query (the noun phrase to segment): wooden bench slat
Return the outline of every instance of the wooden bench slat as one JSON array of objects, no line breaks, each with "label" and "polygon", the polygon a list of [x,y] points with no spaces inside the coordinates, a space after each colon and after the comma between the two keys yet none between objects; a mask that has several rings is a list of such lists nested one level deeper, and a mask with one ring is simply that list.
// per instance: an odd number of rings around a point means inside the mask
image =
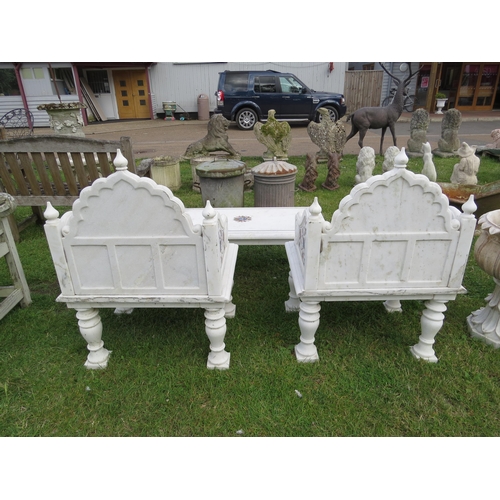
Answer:
[{"label": "wooden bench slat", "polygon": [[65,181],[68,186],[69,194],[74,195],[78,195],[79,191],[73,169],[71,166],[67,152],[57,152],[62,171],[64,172]]},{"label": "wooden bench slat", "polygon": [[47,173],[47,168],[44,161],[41,153],[32,153],[31,155],[32,159],[35,164],[38,175],[42,186],[43,192],[46,195],[50,195],[54,194],[50,180]]},{"label": "wooden bench slat", "polygon": [[63,181],[61,177],[61,172],[58,165],[55,153],[45,153],[45,159],[48,165],[51,175],[53,183],[55,186],[55,194],[60,195],[66,195],[66,188]]},{"label": "wooden bench slat", "polygon": [[31,159],[27,153],[18,153],[18,157],[27,185],[28,189],[32,194],[37,195],[42,194],[40,187],[39,181],[34,172],[32,164]]},{"label": "wooden bench slat", "polygon": [[87,169],[90,176],[91,181],[93,181],[99,178],[100,174],[98,170],[94,155],[94,153],[84,153],[85,160],[87,165]]},{"label": "wooden bench slat", "polygon": [[18,163],[17,159],[16,154],[12,153],[5,153],[5,157],[6,159],[12,175],[16,183],[17,191],[18,194],[29,195],[30,193],[28,189],[21,169]]},{"label": "wooden bench slat", "polygon": [[80,153],[70,153],[73,161],[74,169],[76,173],[76,176],[80,185],[80,190],[89,185],[91,182],[85,169],[83,162],[82,157]]},{"label": "wooden bench slat", "polygon": [[108,177],[112,172],[110,165],[110,162],[108,158],[107,153],[97,153],[98,158],[99,160],[99,164],[101,171],[103,177]]},{"label": "wooden bench slat", "polygon": [[10,175],[8,166],[7,165],[2,154],[0,154],[0,178],[6,192],[11,195],[14,196],[18,194],[17,189],[14,184]]}]

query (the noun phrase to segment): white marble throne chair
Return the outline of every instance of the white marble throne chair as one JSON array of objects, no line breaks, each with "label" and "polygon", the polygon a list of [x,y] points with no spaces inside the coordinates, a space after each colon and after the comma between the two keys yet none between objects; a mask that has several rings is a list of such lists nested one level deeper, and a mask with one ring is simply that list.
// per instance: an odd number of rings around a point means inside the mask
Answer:
[{"label": "white marble throne chair", "polygon": [[141,178],[127,170],[127,161],[119,150],[114,162],[117,171],[106,178],[100,178],[82,191],[72,208],[60,218],[58,213],[49,202],[45,213],[46,221],[44,226],[61,291],[57,300],[76,310],[80,332],[87,342],[89,352],[85,366],[90,369],[106,368],[110,352],[103,345],[99,308],[113,308],[121,312],[137,308],[204,308],[205,328],[210,344],[207,367],[221,369],[229,368],[230,355],[225,349],[226,317],[233,317],[235,308],[231,301],[231,296],[238,246],[227,241],[227,217],[217,213],[208,202],[203,212],[203,223],[194,225],[181,200],[175,197],[169,188],[157,184],[149,178]]},{"label": "white marble throne chair", "polygon": [[324,220],[317,197],[309,209],[296,216],[295,239],[285,244],[290,267],[290,297],[285,304],[287,312],[299,310],[300,343],[294,348],[298,362],[313,362],[319,359],[314,340],[320,321],[320,303],[331,301],[382,301],[389,312],[401,311],[401,300],[425,300],[425,307],[421,319],[421,333],[418,343],[410,348],[413,356],[432,362],[438,362],[433,347],[435,337],[442,326],[447,302],[465,291],[462,282],[477,220],[473,214],[476,209],[472,195],[462,208],[464,213],[451,205],[439,186],[422,174],[416,174],[406,169],[408,159],[403,148],[395,160],[395,168],[381,175],[374,176],[353,188],[350,194],[341,201],[330,222]]}]

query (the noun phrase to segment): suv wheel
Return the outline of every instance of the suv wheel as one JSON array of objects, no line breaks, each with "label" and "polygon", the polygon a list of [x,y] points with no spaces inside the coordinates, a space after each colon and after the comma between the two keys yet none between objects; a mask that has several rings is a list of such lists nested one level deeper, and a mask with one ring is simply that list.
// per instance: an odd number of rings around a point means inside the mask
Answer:
[{"label": "suv wheel", "polygon": [[[324,108],[328,110],[330,118],[332,122],[336,122],[338,119],[338,113],[336,109],[334,107],[330,106],[323,106]],[[322,115],[319,113],[317,113],[316,118],[317,123],[321,122]]]},{"label": "suv wheel", "polygon": [[258,119],[257,115],[255,111],[249,108],[246,108],[239,110],[236,116],[236,123],[238,127],[242,130],[252,130]]}]

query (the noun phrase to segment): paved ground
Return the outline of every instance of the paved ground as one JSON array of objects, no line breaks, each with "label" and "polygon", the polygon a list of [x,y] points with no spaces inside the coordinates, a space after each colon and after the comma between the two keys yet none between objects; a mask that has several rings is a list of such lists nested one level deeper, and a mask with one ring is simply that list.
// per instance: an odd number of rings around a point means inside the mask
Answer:
[{"label": "paved ground", "polygon": [[[136,158],[148,158],[165,155],[182,156],[189,145],[205,136],[207,132],[207,121],[187,120],[168,121],[157,119],[155,120],[111,121],[96,123],[86,126],[84,130],[87,137],[99,139],[114,140],[124,136],[131,137]],[[500,111],[483,113],[463,112],[459,138],[471,145],[487,144],[491,141],[490,134],[493,129],[500,128]],[[266,148],[257,141],[253,132],[239,130],[233,123],[228,130],[229,143],[244,156],[261,156]],[[292,125],[292,139],[289,151],[289,156],[302,156],[308,153],[317,152],[318,148],[309,138],[306,124]],[[411,133],[409,128],[411,113],[404,113],[397,124],[397,147],[405,147]],[[435,148],[440,137],[442,115],[431,115],[431,121],[427,136],[432,148]],[[363,145],[373,147],[378,153],[380,140],[380,130],[368,131]],[[344,154],[359,154],[358,135],[346,143]],[[392,138],[388,130],[384,140],[384,150],[392,144]],[[45,128],[38,128],[36,134],[51,134],[52,130]],[[351,123],[345,123],[346,132],[350,133]]]}]

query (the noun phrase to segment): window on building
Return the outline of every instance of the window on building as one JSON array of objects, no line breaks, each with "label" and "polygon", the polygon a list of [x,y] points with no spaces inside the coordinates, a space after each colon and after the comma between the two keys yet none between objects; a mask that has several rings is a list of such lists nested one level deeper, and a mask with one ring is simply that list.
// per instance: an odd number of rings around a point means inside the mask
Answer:
[{"label": "window on building", "polygon": [[49,72],[51,77],[51,81],[54,93],[55,94],[57,93],[55,87],[56,84],[59,94],[64,95],[76,94],[75,82],[74,81],[72,69],[68,67],[67,68],[61,67],[63,68],[53,68],[51,72],[49,69]]},{"label": "window on building", "polygon": [[3,69],[0,69],[0,95],[9,96],[16,95],[20,95],[20,91],[14,69],[7,68]]},{"label": "window on building", "polygon": [[96,94],[105,94],[110,93],[110,87],[108,77],[108,72],[105,70],[90,70],[86,72],[87,80],[92,91]]}]

